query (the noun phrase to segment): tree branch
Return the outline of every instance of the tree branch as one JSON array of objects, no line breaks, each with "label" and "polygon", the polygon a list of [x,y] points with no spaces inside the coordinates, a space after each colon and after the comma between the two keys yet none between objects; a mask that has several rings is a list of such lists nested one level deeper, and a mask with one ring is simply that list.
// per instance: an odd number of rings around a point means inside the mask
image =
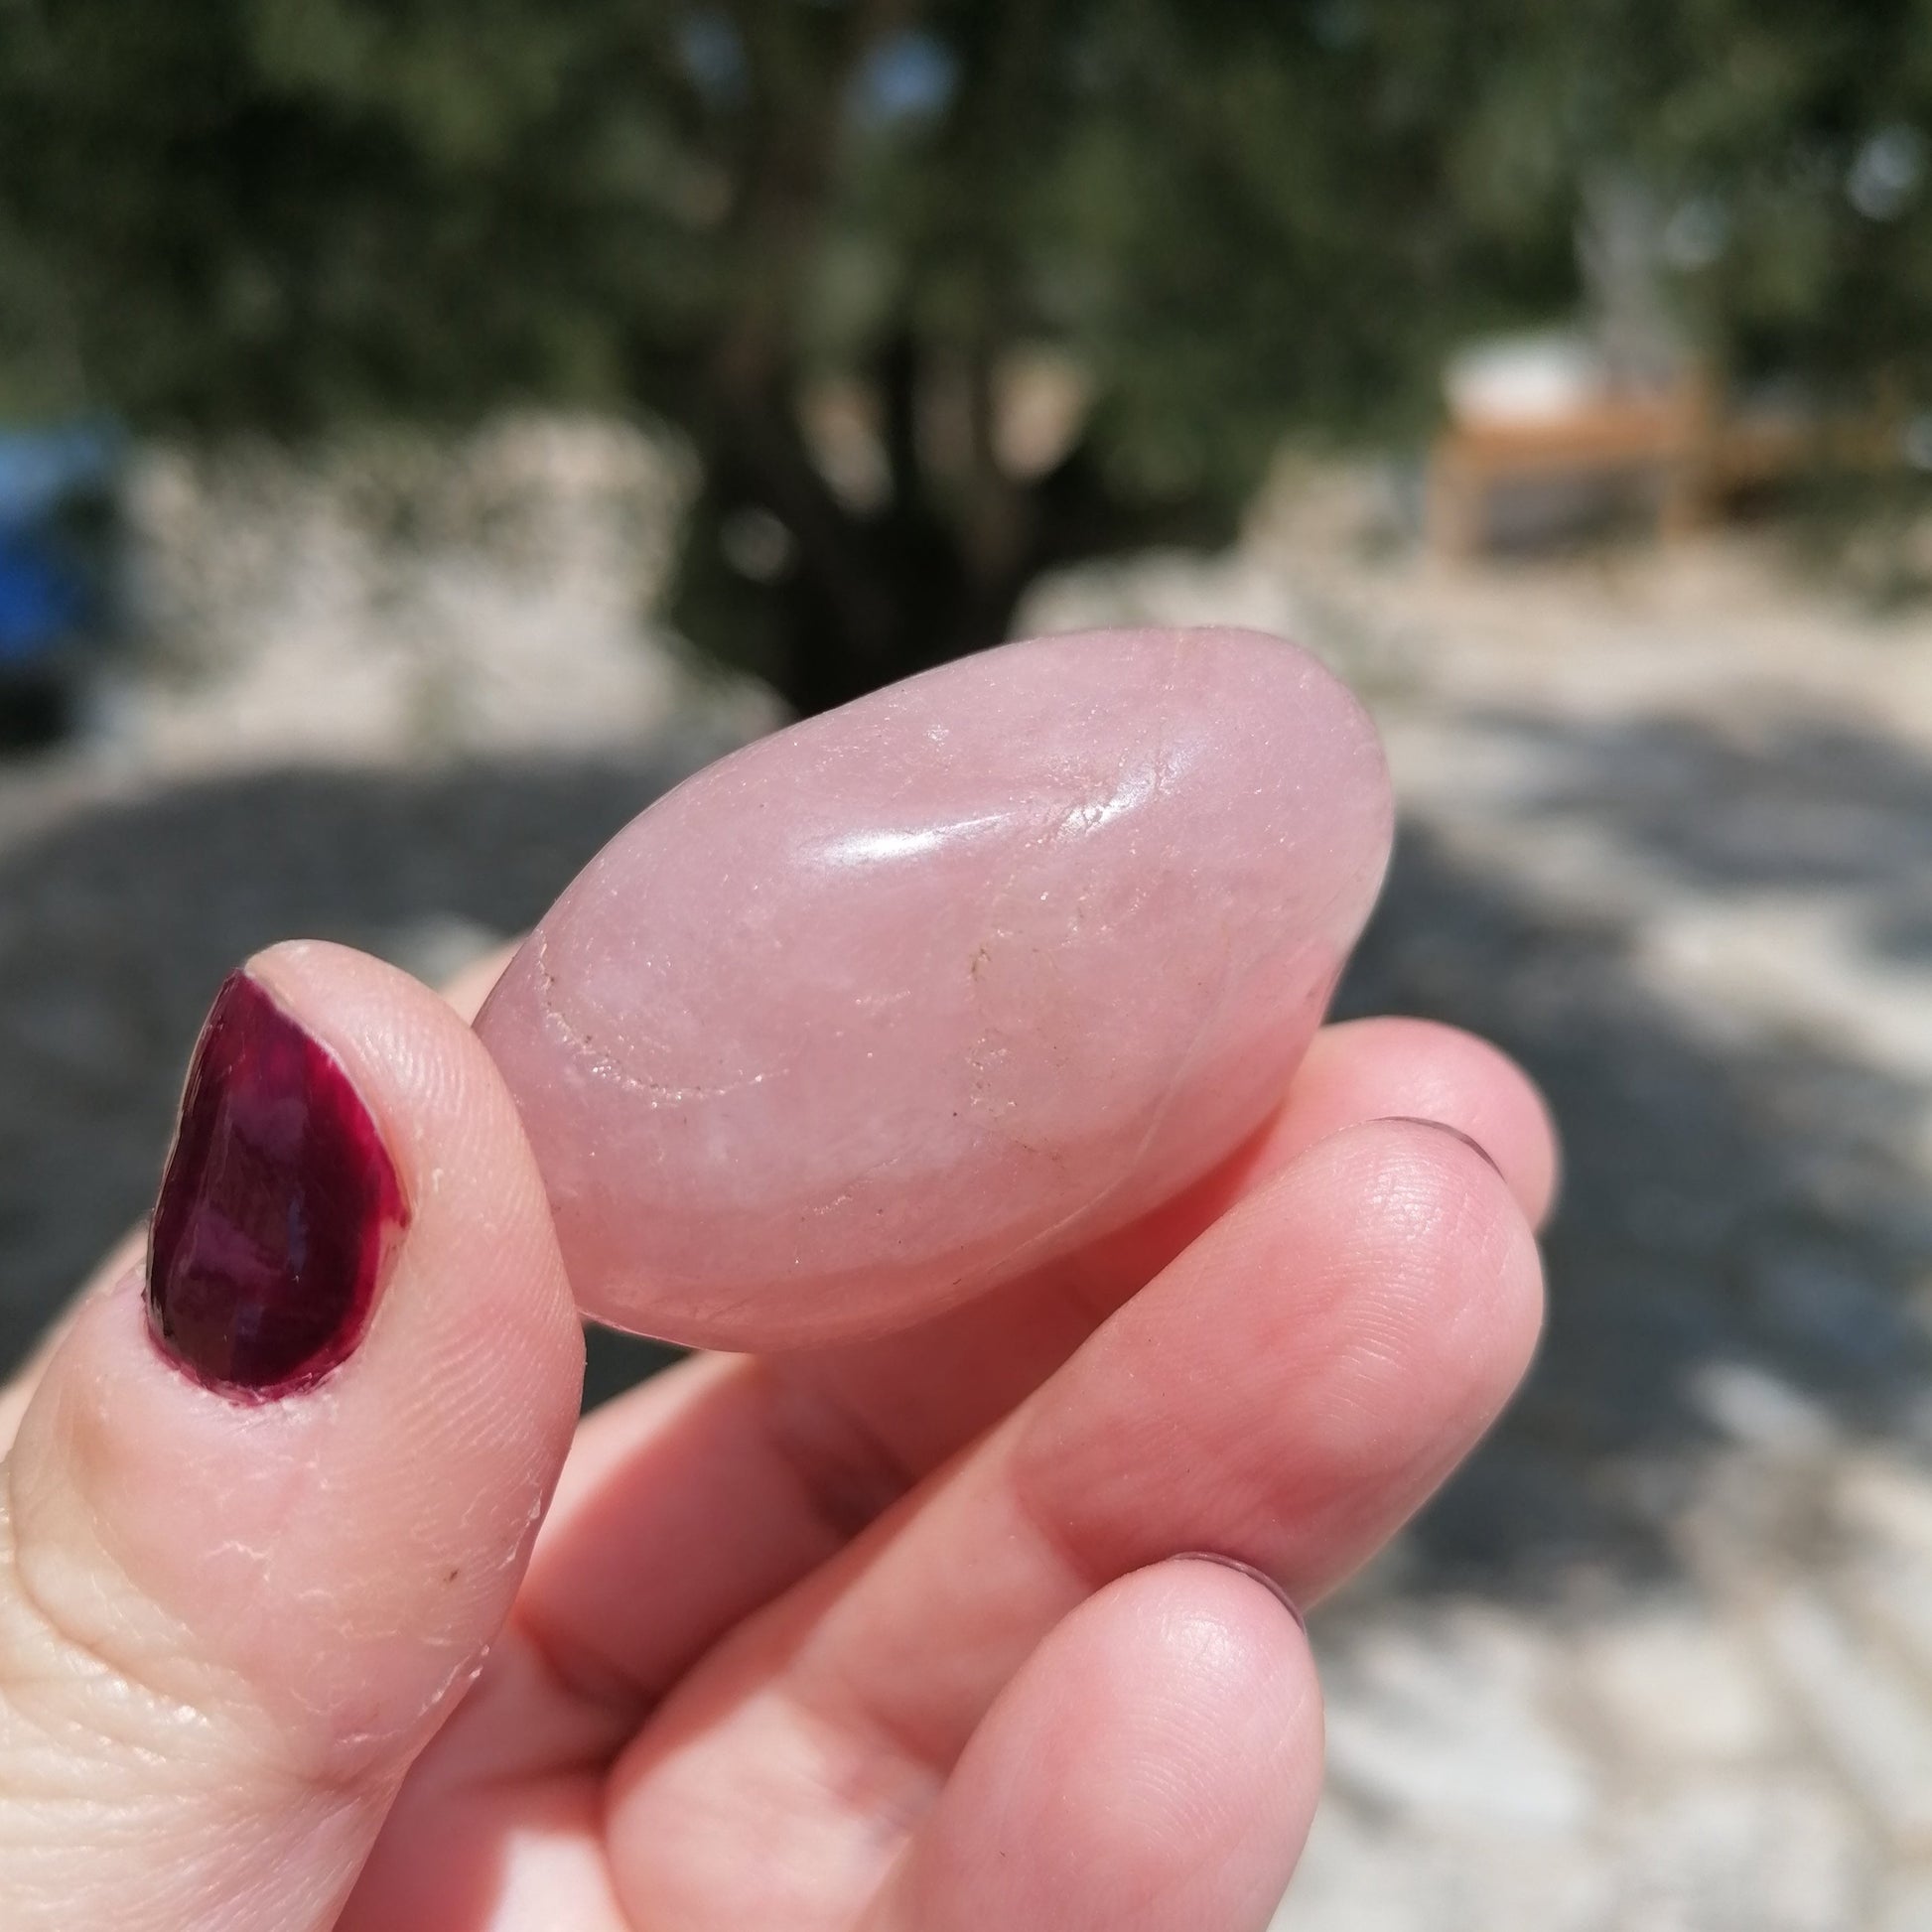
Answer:
[{"label": "tree branch", "polygon": [[717,345],[714,380],[721,395],[751,396],[789,371],[789,330],[799,314],[801,288],[821,238],[851,85],[866,57],[907,14],[914,0],[858,0],[846,10],[843,31],[828,54],[801,47],[796,0],[739,0],[733,11],[747,56],[755,113],[769,117],[751,175],[739,194],[733,237],[743,272],[737,311]]}]

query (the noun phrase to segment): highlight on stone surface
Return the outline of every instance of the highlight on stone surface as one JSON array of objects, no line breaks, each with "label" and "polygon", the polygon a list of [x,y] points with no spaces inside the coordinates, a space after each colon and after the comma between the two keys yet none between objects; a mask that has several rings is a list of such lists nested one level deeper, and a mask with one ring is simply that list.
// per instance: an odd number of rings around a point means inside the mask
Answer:
[{"label": "highlight on stone surface", "polygon": [[1279,1102],[1380,886],[1392,827],[1387,775],[1370,722],[1347,690],[1306,652],[1258,632],[1202,629],[1092,632],[1013,644],[935,670],[751,745],[670,792],[619,834],[566,891],[506,971],[477,1025],[514,1093],[548,1189],[572,1282],[586,1311],[607,1322],[698,1345],[771,1348],[909,1324],[1141,1216],[1228,1156]]}]

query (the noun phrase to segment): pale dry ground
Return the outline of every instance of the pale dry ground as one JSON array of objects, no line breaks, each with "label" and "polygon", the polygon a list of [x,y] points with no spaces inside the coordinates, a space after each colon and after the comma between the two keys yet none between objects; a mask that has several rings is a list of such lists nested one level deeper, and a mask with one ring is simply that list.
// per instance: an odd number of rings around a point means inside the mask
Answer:
[{"label": "pale dry ground", "polygon": [[[1572,1174],[1551,1247],[1553,1326],[1531,1389],[1489,1449],[1390,1558],[1315,1620],[1330,1690],[1331,1794],[1281,1923],[1308,1932],[1900,1932],[1932,1925],[1932,613],[1877,621],[1759,536],[1512,568],[1444,569],[1404,548],[1373,485],[1329,471],[1284,485],[1230,558],[1150,560],[1047,587],[1035,621],[1241,620],[1302,634],[1365,690],[1387,734],[1406,822],[1395,878],[1345,1002],[1434,1013],[1496,1035],[1545,1079],[1564,1122]],[[158,463],[142,498],[168,650],[115,694],[87,745],[0,772],[0,1351],[11,1354],[96,1249],[145,1205],[188,1042],[219,974],[249,947],[298,930],[348,938],[433,974],[532,917],[595,845],[672,776],[770,716],[754,695],[694,686],[636,614],[660,578],[678,480],[645,445],[600,425],[521,423],[445,458],[345,462],[320,481],[265,460],[217,476]]]},{"label": "pale dry ground", "polygon": [[1570,1144],[1570,1185],[1551,1241],[1552,1328],[1530,1390],[1489,1449],[1393,1556],[1315,1619],[1330,1701],[1331,1792],[1280,1924],[1307,1932],[1897,1932],[1932,1926],[1932,613],[1876,621],[1761,534],[1538,565],[1455,569],[1387,545],[1373,491],[1328,476],[1285,489],[1232,559],[1152,561],[1040,599],[1041,616],[1232,617],[1299,631],[1357,679],[1385,729],[1407,828],[1394,879],[1347,1000],[1439,1014],[1498,1036],[1546,1081]]}]

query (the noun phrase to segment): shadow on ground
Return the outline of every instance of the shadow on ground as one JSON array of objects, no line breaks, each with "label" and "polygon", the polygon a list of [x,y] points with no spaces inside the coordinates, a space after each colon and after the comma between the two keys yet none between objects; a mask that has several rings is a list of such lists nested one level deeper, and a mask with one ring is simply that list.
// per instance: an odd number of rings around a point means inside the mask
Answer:
[{"label": "shadow on ground", "polygon": [[1592,820],[1701,891],[1727,896],[1745,893],[1830,893],[1857,904],[1862,935],[1874,955],[1918,965],[1932,960],[1932,764],[1909,744],[1864,733],[1840,721],[1800,715],[1745,716],[1725,727],[1669,716],[1555,725],[1548,718],[1494,711],[1481,722],[1532,752],[1544,778],[1531,786],[1538,809]]},{"label": "shadow on ground", "polygon": [[1394,1010],[1444,1019],[1494,1038],[1534,1072],[1563,1127],[1567,1178],[1547,1247],[1552,1300],[1544,1349],[1523,1397],[1478,1456],[1419,1527],[1425,1580],[1450,1585],[1555,1583],[1578,1561],[1637,1577],[1669,1561],[1659,1530],[1687,1499],[1710,1429],[1707,1375],[1717,1366],[1761,1370],[1821,1405],[1854,1435],[1922,1430],[1929,1355],[1916,1300],[1932,1235],[1918,1177],[1896,1152],[1918,1131],[1925,1096],[1910,1084],[1796,1039],[1726,1047],[1698,1036],[1631,969],[1628,933],[1554,919],[1449,860],[1426,829],[1408,827],[1382,906],[1341,993],[1344,1014]]},{"label": "shadow on ground", "polygon": [[[1917,1127],[1923,1096],[1908,1084],[1798,1042],[1721,1046],[1694,1035],[1632,972],[1627,932],[1560,919],[1452,861],[1425,827],[1409,827],[1381,912],[1342,994],[1346,1012],[1397,1009],[1445,1018],[1497,1037],[1543,1080],[1566,1130],[1570,1178],[1550,1247],[1554,1310],[1543,1359],[1513,1416],[1423,1525],[1410,1584],[1535,1590],[1581,1563],[1635,1578],[1669,1563],[1660,1525],[1694,1475],[1710,1426],[1697,1389],[1713,1364],[1759,1365],[1830,1408],[1854,1431],[1917,1427],[1929,1360],[1913,1303],[1929,1234],[1914,1175],[1892,1151]],[[605,837],[685,767],[671,757],[625,763],[494,763],[416,777],[292,771],[230,778],[86,810],[0,846],[0,1357],[14,1358],[106,1242],[146,1208],[187,1051],[211,991],[235,960],[274,937],[322,934],[406,959],[438,920],[508,933],[527,924]],[[1747,748],[1667,725],[1645,743],[1578,733],[1549,747],[1575,797],[1632,840],[1668,841],[1687,874],[1716,891],[1787,873],[1802,884],[1863,862],[1872,830],[1893,843],[1932,817],[1932,772],[1887,748],[1839,737]],[[1867,816],[1805,850],[1746,810],[1732,823],[1688,820],[1670,775],[1694,758],[1735,760],[1722,786],[1741,798],[1810,770],[1820,812]],[[598,1392],[620,1384],[645,1357],[615,1342],[598,1358]]]},{"label": "shadow on ground", "polygon": [[[1922,1175],[1905,1155],[1924,1134],[1925,1086],[1789,1030],[1737,1030],[1737,1044],[1701,1035],[1633,967],[1635,930],[1610,918],[1582,925],[1452,862],[1425,828],[1409,827],[1378,916],[1341,996],[1344,1010],[1419,1012],[1469,1027],[1503,1043],[1537,1074],[1563,1126],[1569,1179],[1548,1247],[1552,1293],[1548,1342],[1525,1396],[1471,1467],[1420,1527],[1425,1573],[1446,1582],[1559,1580],[1573,1558],[1631,1572],[1666,1561],[1657,1531],[1688,1497],[1709,1429],[1712,1368],[1759,1369],[1817,1402],[1852,1436],[1928,1434],[1927,1295],[1932,1234]],[[1588,824],[1686,897],[1713,904],[1793,897],[1832,907],[1868,958],[1920,968],[1932,959],[1932,763],[1904,744],[1799,714],[1709,725],[1674,715],[1591,722],[1498,713],[1481,722],[1531,758],[1523,812]]]}]

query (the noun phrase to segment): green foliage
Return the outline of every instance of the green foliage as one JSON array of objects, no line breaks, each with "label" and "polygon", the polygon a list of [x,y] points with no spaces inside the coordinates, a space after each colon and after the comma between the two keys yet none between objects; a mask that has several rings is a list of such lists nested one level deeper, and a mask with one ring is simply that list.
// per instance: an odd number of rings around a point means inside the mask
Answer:
[{"label": "green foliage", "polygon": [[[1028,576],[1054,562],[1166,532],[1223,529],[1286,428],[1411,433],[1429,420],[1444,347],[1476,328],[1563,315],[1577,300],[1572,234],[1586,185],[1611,171],[1653,198],[1684,312],[1722,359],[1915,394],[1931,388],[1932,199],[1921,192],[1932,91],[1932,0],[0,0],[0,406],[108,404],[145,427],[309,431],[349,418],[463,419],[514,400],[586,403],[668,419],[692,441],[706,474],[683,579],[681,617],[706,645],[757,664],[808,708],[997,635]],[[1078,370],[1089,400],[1075,437],[1042,471],[1021,473],[1000,447],[1001,386],[1018,357],[1050,349]],[[809,403],[835,391],[872,424],[882,476],[864,489],[830,476]]]}]

